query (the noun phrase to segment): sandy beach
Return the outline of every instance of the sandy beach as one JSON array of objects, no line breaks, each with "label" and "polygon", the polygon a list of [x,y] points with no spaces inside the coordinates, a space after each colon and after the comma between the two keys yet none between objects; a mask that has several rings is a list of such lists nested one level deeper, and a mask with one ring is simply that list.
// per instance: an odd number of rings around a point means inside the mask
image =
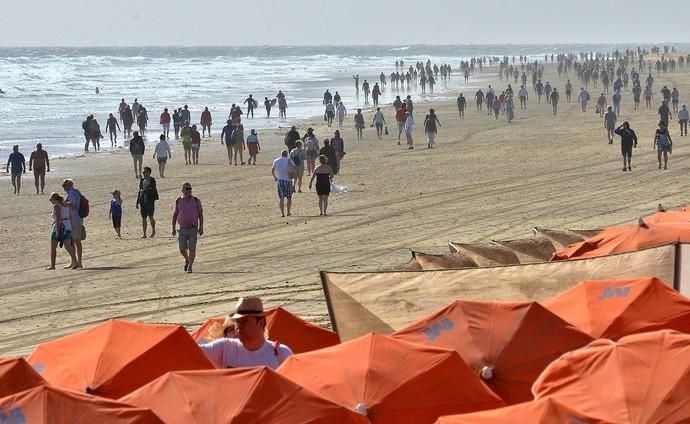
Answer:
[{"label": "sandy beach", "polygon": [[[8,178],[2,180],[0,213],[4,270],[0,283],[0,356],[29,354],[37,344],[114,317],[151,322],[180,323],[192,329],[208,318],[230,312],[238,296],[261,295],[268,307],[280,305],[319,325],[330,325],[318,273],[320,269],[387,269],[407,261],[409,248],[432,252],[447,251],[446,241],[475,242],[528,236],[532,226],[559,228],[594,228],[624,223],[653,212],[658,202],[668,207],[686,206],[690,149],[687,137],[679,137],[675,119],[669,128],[675,144],[667,171],[659,170],[652,145],[662,85],[679,88],[681,104],[690,98],[690,72],[685,68],[655,76],[653,108],[634,111],[631,91],[624,92],[619,121],[628,120],[640,139],[633,154],[633,172],[622,172],[619,137],[609,146],[601,117],[593,112],[598,90],[590,86],[591,102],[587,113],[582,113],[575,99],[580,84],[572,74],[574,96],[568,105],[564,92],[565,78],[558,78],[553,65],[547,65],[544,78],[561,91],[559,114],[554,117],[544,99],[540,105],[531,89],[527,111],[521,111],[517,101],[515,121],[509,125],[503,115],[497,120],[477,111],[472,100],[475,89],[462,92],[469,99],[465,119],[459,119],[455,101],[434,103],[441,125],[434,150],[427,149],[422,122],[429,107],[415,94],[415,150],[396,145],[397,130],[392,106],[384,106],[390,134],[378,142],[374,128],[365,128],[365,141],[355,142],[351,104],[343,133],[347,154],[335,184],[348,186],[349,192],[331,195],[328,217],[319,217],[317,195],[308,189],[306,174],[303,191],[293,198],[293,216],[281,219],[270,163],[279,155],[287,129],[258,132],[262,148],[255,166],[229,166],[216,125],[213,139],[203,139],[199,166],[185,166],[180,143],[170,141],[174,153],[162,180],[151,158],[157,127],[151,127],[144,164],[153,167],[161,199],[156,205],[157,237],[141,240],[141,219],[134,206],[138,187],[128,152],[52,160],[45,195],[34,195],[33,175],[27,171],[20,196],[14,196]],[[84,244],[84,270],[44,270],[49,260],[50,205],[48,193],[61,190],[60,182],[70,177],[91,202],[91,214],[86,221],[88,236]],[[171,208],[183,182],[190,182],[205,211],[205,234],[200,238],[194,274],[184,274],[176,240],[171,235]],[[119,188],[124,199],[123,240],[118,240],[107,217],[110,192]],[[320,118],[296,124],[301,134],[311,125],[320,139],[333,136]],[[58,268],[70,261],[64,250],[58,253]],[[490,84],[500,91],[508,84],[496,77]],[[373,111],[365,111],[366,122],[371,122]],[[245,130],[251,129],[251,120],[244,120]]]}]

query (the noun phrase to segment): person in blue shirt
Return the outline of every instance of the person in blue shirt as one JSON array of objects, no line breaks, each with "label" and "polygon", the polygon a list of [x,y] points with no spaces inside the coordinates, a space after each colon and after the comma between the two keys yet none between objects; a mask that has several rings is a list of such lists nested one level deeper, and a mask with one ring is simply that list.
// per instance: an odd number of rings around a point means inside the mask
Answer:
[{"label": "person in blue shirt", "polygon": [[6,172],[11,172],[11,180],[14,190],[14,194],[19,195],[21,186],[21,178],[22,174],[26,172],[25,158],[22,153],[19,152],[19,146],[14,144],[13,149],[13,153],[10,154],[6,167]]},{"label": "person in blue shirt", "polygon": [[614,131],[616,127],[617,116],[615,112],[613,112],[612,107],[608,105],[607,111],[604,115],[604,126],[607,132],[607,137],[609,144],[613,144],[613,139]]},{"label": "person in blue shirt", "polygon": [[622,96],[620,90],[615,90],[615,92],[612,97],[613,107],[613,109],[616,114],[616,115],[620,115],[620,103],[621,105]]},{"label": "person in blue shirt", "polygon": [[223,127],[221,134],[221,144],[225,144],[227,148],[228,159],[230,164],[232,164],[232,160],[233,144],[232,137],[234,129],[233,125],[231,120],[227,120],[227,125]]},{"label": "person in blue shirt", "polygon": [[112,193],[112,197],[110,205],[109,216],[112,220],[113,226],[115,230],[117,235],[117,239],[121,239],[121,219],[123,214],[122,205],[123,201],[119,190],[114,190]]}]

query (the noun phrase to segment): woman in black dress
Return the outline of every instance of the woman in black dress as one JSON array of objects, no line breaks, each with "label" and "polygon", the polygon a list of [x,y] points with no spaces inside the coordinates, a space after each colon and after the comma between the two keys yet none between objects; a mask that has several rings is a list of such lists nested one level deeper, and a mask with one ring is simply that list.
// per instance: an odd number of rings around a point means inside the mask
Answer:
[{"label": "woman in black dress", "polygon": [[314,169],[308,188],[312,189],[312,185],[315,178],[316,178],[316,189],[319,200],[320,215],[327,215],[328,200],[330,192],[331,184],[334,175],[331,167],[327,164],[328,160],[326,156],[320,154],[319,159],[320,165]]}]

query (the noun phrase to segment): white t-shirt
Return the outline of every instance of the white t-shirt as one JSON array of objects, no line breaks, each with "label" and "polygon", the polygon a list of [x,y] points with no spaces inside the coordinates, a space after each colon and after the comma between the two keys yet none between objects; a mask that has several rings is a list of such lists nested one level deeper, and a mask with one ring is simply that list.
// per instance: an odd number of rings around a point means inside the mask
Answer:
[{"label": "white t-shirt", "polygon": [[374,119],[375,123],[379,124],[383,124],[384,119],[384,115],[383,112],[379,111],[377,111],[374,116]]},{"label": "white t-shirt", "polygon": [[293,354],[290,348],[278,343],[277,350],[273,341],[266,340],[262,347],[254,351],[247,350],[238,338],[221,338],[206,344],[199,345],[210,360],[215,364],[217,368],[232,368],[247,367],[266,366],[275,369],[286,359]]},{"label": "white t-shirt", "polygon": [[406,119],[404,126],[406,132],[411,134],[413,131],[414,122],[412,116],[408,116]]},{"label": "white t-shirt", "polygon": [[155,149],[156,157],[159,158],[167,158],[169,155],[170,150],[169,145],[166,140],[161,140],[156,144]]},{"label": "white t-shirt", "polygon": [[[72,231],[72,228],[70,216],[70,207],[60,206],[61,219],[64,231]],[[52,232],[56,232],[57,228],[57,217],[55,214],[55,209],[51,213],[51,219],[52,223],[51,230]]]},{"label": "white t-shirt", "polygon": [[281,157],[273,160],[273,167],[275,170],[275,174],[278,180],[289,181],[291,180],[288,173],[288,166],[290,161],[288,157]]}]

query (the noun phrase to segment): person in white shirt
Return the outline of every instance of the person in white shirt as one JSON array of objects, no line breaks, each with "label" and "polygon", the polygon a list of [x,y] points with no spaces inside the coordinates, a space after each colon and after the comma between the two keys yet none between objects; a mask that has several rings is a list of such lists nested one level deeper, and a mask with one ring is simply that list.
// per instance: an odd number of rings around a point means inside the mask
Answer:
[{"label": "person in white shirt", "polygon": [[165,133],[160,135],[160,141],[156,145],[154,151],[153,158],[157,159],[159,170],[159,174],[161,178],[165,178],[164,177],[165,166],[168,158],[171,158],[171,151],[168,143],[167,142]]},{"label": "person in white shirt", "polygon": [[201,344],[200,347],[217,368],[232,368],[266,366],[274,369],[278,368],[283,361],[293,354],[290,348],[277,342],[265,339],[266,319],[261,299],[257,297],[239,298],[235,312],[232,317],[235,323],[235,333],[238,338],[221,338],[205,344]]},{"label": "person in white shirt", "polygon": [[57,193],[53,192],[50,197],[50,201],[52,205],[52,211],[51,218],[52,222],[51,233],[51,242],[50,265],[45,269],[50,270],[55,270],[56,257],[58,245],[64,246],[70,256],[71,260],[70,264],[64,267],[67,269],[73,269],[77,268],[77,260],[72,242],[72,229],[70,217],[70,204],[65,202],[65,198]]},{"label": "person in white shirt", "polygon": [[[281,217],[285,217],[285,208],[287,208],[287,215],[291,216],[292,194],[294,193],[293,178],[296,178],[296,171],[294,176],[290,175],[290,166],[295,164],[289,159],[287,150],[282,150],[281,156],[273,161],[272,174],[276,183],[279,200],[279,205],[281,213]],[[286,198],[288,202],[284,202]]]},{"label": "person in white shirt", "polygon": [[337,117],[338,117],[339,128],[343,128],[344,119],[347,114],[347,110],[343,102],[339,102],[336,108]]},{"label": "person in white shirt", "polygon": [[374,124],[376,128],[377,134],[378,139],[381,140],[385,124],[387,126],[383,112],[381,112],[380,107],[377,107],[376,111],[377,111],[374,115],[373,119],[372,124]]},{"label": "person in white shirt", "polygon": [[411,150],[414,148],[413,145],[413,133],[414,123],[413,118],[410,112],[406,112],[406,120],[404,126],[407,141],[408,149]]},{"label": "person in white shirt", "polygon": [[588,92],[582,86],[578,97],[578,101],[581,105],[581,108],[582,112],[586,112],[587,105],[587,101],[588,103],[590,97]]},{"label": "person in white shirt", "polygon": [[678,118],[680,126],[680,136],[687,136],[687,132],[688,122],[690,119],[690,113],[687,108],[686,104],[682,104],[681,108],[678,112]]},{"label": "person in white shirt", "polygon": [[526,102],[528,98],[528,93],[524,85],[521,85],[521,86],[518,92],[518,96],[520,100],[520,102],[521,110],[526,108]]}]

